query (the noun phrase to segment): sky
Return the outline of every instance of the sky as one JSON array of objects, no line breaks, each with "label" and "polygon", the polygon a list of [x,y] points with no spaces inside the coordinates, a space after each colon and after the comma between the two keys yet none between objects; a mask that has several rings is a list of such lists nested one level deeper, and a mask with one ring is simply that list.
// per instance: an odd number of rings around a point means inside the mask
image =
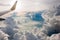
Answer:
[{"label": "sky", "polygon": [[[18,1],[17,6],[17,10],[24,11],[36,11],[48,9],[48,7],[53,5],[54,4],[55,5],[60,2],[60,0],[56,1],[58,0],[17,0]],[[4,0],[0,0],[0,4],[6,4],[3,6],[4,5],[0,5],[0,9],[1,8],[0,10],[7,10],[11,8],[11,7],[14,3],[16,0]]]},{"label": "sky", "polygon": [[[40,11],[49,9],[53,10],[53,5],[55,8],[55,4],[56,6],[60,4],[60,2],[59,4],[60,0],[17,0],[18,2],[15,10],[21,13],[18,13],[18,15],[23,15],[25,13],[20,11],[28,11],[26,12],[33,11]],[[16,0],[0,0],[0,11],[4,11],[8,10],[12,7]],[[9,13],[8,15],[10,15]]]},{"label": "sky", "polygon": [[9,0],[0,0],[0,11],[8,10],[10,7],[10,5]]},{"label": "sky", "polygon": [[[47,9],[54,4],[55,5],[60,2],[59,0],[58,1],[56,0],[16,0],[18,1],[16,10],[23,11],[36,11],[43,10]],[[14,4],[15,0],[0,0],[0,2],[1,4],[5,4],[6,5],[0,5],[0,9],[1,8],[0,10],[7,10],[11,8],[12,5]]]}]

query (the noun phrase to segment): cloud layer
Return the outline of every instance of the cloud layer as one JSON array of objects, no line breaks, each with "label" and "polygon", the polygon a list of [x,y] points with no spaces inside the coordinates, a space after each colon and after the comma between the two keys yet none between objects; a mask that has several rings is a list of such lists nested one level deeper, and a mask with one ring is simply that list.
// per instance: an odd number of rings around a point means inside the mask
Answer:
[{"label": "cloud layer", "polygon": [[[37,2],[40,3],[40,1],[42,2],[50,7],[48,9],[42,10],[41,11],[36,11],[34,12],[34,11],[33,12],[25,12],[25,14],[23,14],[23,16],[21,15],[20,16],[17,16],[17,12],[16,13],[14,11],[13,14],[10,17],[7,17],[6,20],[1,22],[1,25],[0,25],[0,34],[1,36],[0,36],[0,40],[60,40],[59,35],[60,35],[60,15],[59,14],[60,13],[60,6],[59,6],[60,3],[59,3],[60,1],[59,0],[58,1],[57,0],[54,0],[52,1],[52,0],[49,1],[48,0],[45,0],[45,1],[42,0],[42,1],[41,0],[37,0],[35,1],[34,0],[32,2]],[[24,1],[22,2],[23,3],[23,2],[27,4],[26,2],[27,2],[27,1]],[[26,5],[24,5],[27,6],[27,8],[29,8],[29,6]],[[30,0],[28,1],[30,3],[31,1]],[[51,5],[50,3],[52,3]],[[22,1],[22,0],[21,0]],[[49,5],[48,4],[49,4]],[[30,5],[31,6],[31,5]],[[36,6],[36,5],[35,5]],[[35,8],[34,8],[35,9]],[[3,25],[2,25],[3,24]],[[4,25],[4,26],[3,26]]]}]

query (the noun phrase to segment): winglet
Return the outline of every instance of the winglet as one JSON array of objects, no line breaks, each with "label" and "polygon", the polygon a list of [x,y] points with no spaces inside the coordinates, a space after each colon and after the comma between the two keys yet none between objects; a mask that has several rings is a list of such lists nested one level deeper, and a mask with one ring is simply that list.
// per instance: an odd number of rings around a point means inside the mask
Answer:
[{"label": "winglet", "polygon": [[10,10],[12,11],[15,10],[17,3],[17,1],[16,1]]}]

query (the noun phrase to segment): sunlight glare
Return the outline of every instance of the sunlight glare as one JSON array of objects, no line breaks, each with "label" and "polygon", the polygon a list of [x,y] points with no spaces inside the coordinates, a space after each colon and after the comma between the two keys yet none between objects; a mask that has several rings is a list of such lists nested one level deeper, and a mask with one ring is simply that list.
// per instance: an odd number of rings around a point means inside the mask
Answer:
[{"label": "sunlight glare", "polygon": [[22,9],[22,5],[20,0],[18,0],[17,6],[16,7],[16,11],[20,11]]}]

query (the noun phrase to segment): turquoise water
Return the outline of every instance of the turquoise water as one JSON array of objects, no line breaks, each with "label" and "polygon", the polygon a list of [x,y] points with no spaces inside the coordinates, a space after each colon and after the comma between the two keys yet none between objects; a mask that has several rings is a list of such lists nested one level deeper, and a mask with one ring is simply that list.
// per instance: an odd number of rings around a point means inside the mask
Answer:
[{"label": "turquoise water", "polygon": [[44,13],[44,9],[43,11],[33,12],[28,12],[26,13],[26,17],[28,17],[32,19],[30,20],[36,21],[40,22],[38,21],[44,21],[44,20],[41,15]]},{"label": "turquoise water", "polygon": [[40,11],[36,12],[28,12],[26,15],[26,17],[29,17],[32,21],[39,22],[41,23],[34,26],[37,26],[35,27],[41,28],[44,22],[44,19],[42,17],[42,13],[43,15],[44,11]]}]

